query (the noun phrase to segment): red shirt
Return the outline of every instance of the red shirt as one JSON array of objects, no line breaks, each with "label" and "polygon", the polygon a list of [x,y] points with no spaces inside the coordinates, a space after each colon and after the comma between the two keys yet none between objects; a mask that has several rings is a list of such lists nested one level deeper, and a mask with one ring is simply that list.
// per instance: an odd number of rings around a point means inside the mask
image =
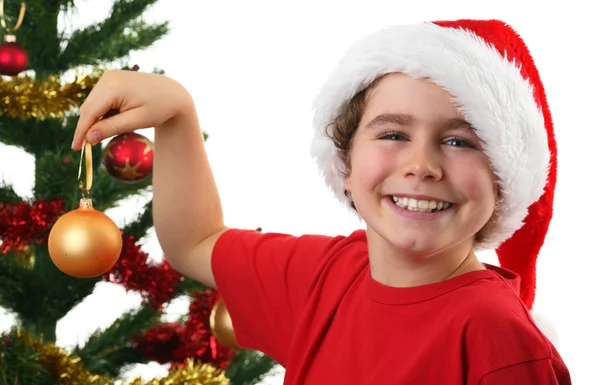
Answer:
[{"label": "red shirt", "polygon": [[371,278],[368,260],[366,235],[362,229],[348,236],[331,237],[315,235],[294,236],[245,230],[229,230],[218,240],[213,253],[213,270],[218,289],[230,313],[238,342],[243,346],[264,352],[286,368],[285,385],[367,384],[520,385],[571,384],[569,372],[555,348],[538,329],[518,296],[519,277],[509,271],[491,266],[486,270],[467,273],[442,282],[410,288],[395,288],[381,285]]}]

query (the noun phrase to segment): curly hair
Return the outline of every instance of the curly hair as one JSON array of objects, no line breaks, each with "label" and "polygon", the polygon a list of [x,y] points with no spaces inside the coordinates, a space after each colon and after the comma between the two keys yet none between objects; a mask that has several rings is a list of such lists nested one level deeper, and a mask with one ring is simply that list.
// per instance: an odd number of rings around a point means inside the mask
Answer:
[{"label": "curly hair", "polygon": [[[327,127],[327,135],[333,142],[336,148],[340,151],[343,163],[346,167],[346,173],[350,172],[351,151],[353,140],[369,100],[370,93],[378,84],[382,77],[378,77],[368,86],[356,94],[339,108],[337,116],[333,120]],[[355,206],[348,191],[345,191],[345,195],[350,199],[352,208],[356,210]]]}]

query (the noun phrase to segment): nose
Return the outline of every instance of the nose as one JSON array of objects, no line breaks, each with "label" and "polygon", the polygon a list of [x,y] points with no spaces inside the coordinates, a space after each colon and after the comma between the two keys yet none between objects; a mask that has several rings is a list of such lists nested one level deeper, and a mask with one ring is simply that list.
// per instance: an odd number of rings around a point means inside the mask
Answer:
[{"label": "nose", "polygon": [[425,180],[436,181],[441,180],[443,176],[442,163],[439,154],[430,146],[423,144],[417,144],[413,142],[409,149],[406,149],[405,155],[401,161],[402,164],[401,169],[405,177],[414,178],[425,181]]}]

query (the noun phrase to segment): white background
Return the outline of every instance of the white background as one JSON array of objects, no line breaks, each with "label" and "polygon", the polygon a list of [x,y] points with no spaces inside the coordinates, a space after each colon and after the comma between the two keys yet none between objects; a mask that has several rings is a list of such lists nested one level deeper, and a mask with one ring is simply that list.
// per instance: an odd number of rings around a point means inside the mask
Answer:
[{"label": "white background", "polygon": [[[536,309],[550,318],[560,335],[559,350],[571,371],[574,384],[597,384],[596,373],[600,355],[596,346],[600,345],[597,278],[599,265],[597,179],[600,132],[598,120],[599,96],[597,19],[591,3],[580,0],[566,2],[528,1],[424,1],[420,2],[324,0],[318,1],[204,1],[162,0],[147,15],[148,20],[171,20],[172,33],[148,51],[132,54],[130,64],[138,64],[143,72],[159,66],[190,90],[195,99],[203,128],[211,135],[207,147],[224,206],[228,226],[292,233],[347,234],[362,225],[336,203],[324,186],[309,156],[311,135],[311,102],[319,87],[347,46],[365,33],[389,24],[460,18],[497,18],[509,22],[521,33],[535,58],[545,85],[554,120],[559,150],[559,172],[554,219],[538,263],[539,282]],[[59,322],[57,333],[59,345],[67,347],[84,342],[94,329],[108,327],[123,311],[139,305],[139,296],[125,293],[121,287],[100,283],[94,294]],[[0,175],[13,183],[20,195],[30,196],[34,178],[32,157],[17,148],[0,145]],[[63,19],[67,29],[86,25],[107,15],[111,0],[76,1],[79,10]],[[126,200],[120,207],[107,213],[120,225],[134,217],[147,198],[138,197]],[[128,370],[127,376],[142,375],[146,378],[166,373],[159,365],[145,365]],[[158,260],[162,256],[157,241],[151,235],[143,248]],[[11,314],[0,312],[0,329],[6,330],[13,321]],[[186,310],[187,302],[181,301],[169,308],[172,315]],[[266,380],[265,384],[283,384],[280,374]],[[495,263],[495,254],[482,254],[483,261]],[[140,132],[153,139],[152,128]]]}]

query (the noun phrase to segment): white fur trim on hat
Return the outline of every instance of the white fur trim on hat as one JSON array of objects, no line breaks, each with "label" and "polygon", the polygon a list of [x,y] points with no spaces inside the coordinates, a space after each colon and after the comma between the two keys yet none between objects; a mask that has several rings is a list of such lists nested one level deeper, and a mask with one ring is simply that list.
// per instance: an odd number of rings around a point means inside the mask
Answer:
[{"label": "white fur trim on hat", "polygon": [[333,71],[314,102],[315,113],[313,123],[315,130],[311,151],[326,182],[341,202],[350,203],[344,194],[345,167],[334,144],[326,132],[342,105],[380,76],[388,73],[399,72],[415,78],[426,78],[447,90],[455,99],[466,120],[470,122],[484,143],[484,149],[498,178],[502,199],[498,204],[492,221],[483,229],[477,249],[495,249],[522,226],[530,205],[539,200],[547,181],[550,155],[543,115],[534,98],[532,84],[522,77],[519,64],[508,60],[492,46],[474,33],[465,29],[443,27],[432,23],[390,27],[368,36],[351,47]]}]

